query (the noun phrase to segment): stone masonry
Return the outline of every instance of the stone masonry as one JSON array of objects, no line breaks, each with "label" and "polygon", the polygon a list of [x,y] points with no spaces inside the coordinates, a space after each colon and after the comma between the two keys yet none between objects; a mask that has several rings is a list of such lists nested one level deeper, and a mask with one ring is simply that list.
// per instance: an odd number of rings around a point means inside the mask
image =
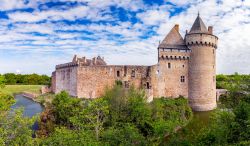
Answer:
[{"label": "stone masonry", "polygon": [[80,58],[75,55],[71,63],[57,65],[55,70],[52,74],[52,92],[57,93],[66,90],[70,95],[81,98],[96,98],[101,96],[107,88],[112,87],[117,81],[121,83],[124,88],[128,88],[132,85],[136,88],[145,89],[149,101],[158,97],[165,97],[176,98],[180,96],[183,96],[188,98],[190,106],[196,111],[207,111],[216,108],[216,99],[215,62],[217,44],[218,38],[213,33],[213,28],[209,25],[208,30],[199,15],[198,15],[190,31],[187,31],[183,40],[179,32],[179,25],[175,25],[159,45],[158,48],[158,64],[151,66],[123,65],[107,65],[103,58],[99,56],[92,59],[88,59],[84,57]]}]

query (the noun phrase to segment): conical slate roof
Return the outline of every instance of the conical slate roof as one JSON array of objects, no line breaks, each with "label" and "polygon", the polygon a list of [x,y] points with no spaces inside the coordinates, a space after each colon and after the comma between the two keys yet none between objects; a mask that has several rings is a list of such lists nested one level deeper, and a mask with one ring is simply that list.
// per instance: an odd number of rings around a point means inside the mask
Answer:
[{"label": "conical slate roof", "polygon": [[160,44],[159,47],[162,48],[181,48],[185,47],[185,43],[184,40],[180,34],[178,30],[178,26],[176,24],[176,26],[171,29],[171,30]]},{"label": "conical slate roof", "polygon": [[192,27],[189,33],[208,33],[208,32],[207,28],[202,20],[199,15],[199,13],[193,25],[192,26]]}]

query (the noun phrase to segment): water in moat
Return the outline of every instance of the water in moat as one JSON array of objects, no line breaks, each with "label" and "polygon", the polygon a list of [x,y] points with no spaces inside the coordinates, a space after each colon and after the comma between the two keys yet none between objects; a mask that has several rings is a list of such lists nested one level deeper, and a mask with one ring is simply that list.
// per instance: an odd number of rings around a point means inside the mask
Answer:
[{"label": "water in moat", "polygon": [[184,128],[190,131],[192,131],[196,133],[202,129],[203,128],[209,125],[210,119],[210,115],[214,112],[212,111],[208,111],[204,112],[196,112],[192,113],[194,114],[194,116],[191,122]]},{"label": "water in moat", "polygon": [[[176,136],[179,137],[183,137],[185,139],[192,141],[195,137],[196,134],[200,132],[200,130],[208,126],[209,126],[210,120],[211,120],[210,117],[214,111],[208,111],[204,112],[195,112],[193,113],[193,117],[191,121],[184,127],[178,131]],[[167,141],[171,141],[172,138],[174,138],[170,136],[168,140],[167,138]]]},{"label": "water in moat", "polygon": [[[23,116],[30,117],[34,116],[42,112],[43,110],[44,109],[42,105],[28,98],[21,95],[16,95],[15,98],[16,102],[11,108],[13,109],[22,108],[20,107],[24,108]],[[37,130],[38,128],[38,124],[39,123],[35,122],[32,128],[33,130]]]}]

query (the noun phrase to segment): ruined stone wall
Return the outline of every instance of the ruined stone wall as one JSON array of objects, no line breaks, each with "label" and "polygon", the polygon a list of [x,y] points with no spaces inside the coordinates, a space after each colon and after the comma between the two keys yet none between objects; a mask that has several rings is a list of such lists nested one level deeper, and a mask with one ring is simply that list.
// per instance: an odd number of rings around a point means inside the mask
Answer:
[{"label": "ruined stone wall", "polygon": [[56,88],[56,72],[54,72],[56,71],[52,72],[51,81],[51,90],[54,94],[56,91],[55,92]]},{"label": "ruined stone wall", "polygon": [[67,67],[57,68],[56,71],[56,80],[55,93],[58,93],[64,90],[68,92],[71,96],[77,96],[77,66],[70,66],[72,67]]},{"label": "ruined stone wall", "polygon": [[149,67],[143,66],[114,66],[110,65],[112,66],[84,66],[78,67],[77,76],[78,80],[77,84],[77,96],[81,98],[94,98],[99,97],[104,94],[106,88],[110,88],[110,87],[114,86],[116,81],[121,81],[124,87],[127,88],[134,84],[135,88],[142,88],[147,85],[146,81],[150,82],[150,81],[147,76],[147,72]]},{"label": "ruined stone wall", "polygon": [[[152,74],[153,96],[156,97],[173,97],[175,98],[180,96],[181,95],[185,97],[188,97],[188,72],[189,52],[187,51],[183,51],[181,52],[177,50],[164,50],[160,50],[159,55],[159,63],[156,65],[152,66]],[[181,81],[181,76],[184,76],[184,82]]]}]

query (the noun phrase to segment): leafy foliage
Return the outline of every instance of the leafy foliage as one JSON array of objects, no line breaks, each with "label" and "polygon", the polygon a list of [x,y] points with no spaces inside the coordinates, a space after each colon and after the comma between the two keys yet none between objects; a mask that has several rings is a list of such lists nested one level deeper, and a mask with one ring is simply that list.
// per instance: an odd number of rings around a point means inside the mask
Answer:
[{"label": "leafy foliage", "polygon": [[4,88],[5,87],[5,83],[6,81],[4,76],[0,75],[0,88]]},{"label": "leafy foliage", "polygon": [[[18,74],[11,73],[7,73],[2,76],[4,76],[6,81],[6,85],[17,85],[15,84],[24,85],[50,85],[50,80],[52,79],[46,75],[30,74],[24,74],[26,75]],[[1,83],[1,78],[0,81]]]},{"label": "leafy foliage", "polygon": [[70,121],[70,117],[77,116],[80,112],[83,107],[83,106],[80,99],[76,98],[74,98],[70,97],[68,93],[64,91],[60,92],[62,93],[56,95],[52,102],[53,113],[55,118],[55,122],[58,124],[66,126],[71,126],[72,124]]},{"label": "leafy foliage", "polygon": [[20,109],[13,112],[7,114],[1,113],[0,116],[0,124],[1,122],[0,129],[0,145],[7,145],[5,146],[14,145],[21,145],[19,146],[33,145],[35,144],[35,140],[32,137],[33,132],[31,128],[34,123],[35,119],[35,117],[31,118],[23,117],[22,113],[24,112]]},{"label": "leafy foliage", "polygon": [[[160,98],[151,103],[148,103],[144,92],[140,90],[136,90],[132,87],[129,89],[125,89],[118,85],[108,91],[100,98],[88,100],[83,100],[71,97],[64,91],[56,95],[52,102],[51,106],[49,107],[42,113],[40,125],[40,129],[36,134],[43,139],[43,144],[56,145],[80,144],[86,142],[90,144],[109,145],[131,145],[160,144],[167,132],[168,133],[174,132],[176,127],[185,125],[192,118],[192,113],[190,108],[187,103],[187,100],[183,98],[175,99]],[[65,134],[69,135],[68,137],[64,137]]]}]

